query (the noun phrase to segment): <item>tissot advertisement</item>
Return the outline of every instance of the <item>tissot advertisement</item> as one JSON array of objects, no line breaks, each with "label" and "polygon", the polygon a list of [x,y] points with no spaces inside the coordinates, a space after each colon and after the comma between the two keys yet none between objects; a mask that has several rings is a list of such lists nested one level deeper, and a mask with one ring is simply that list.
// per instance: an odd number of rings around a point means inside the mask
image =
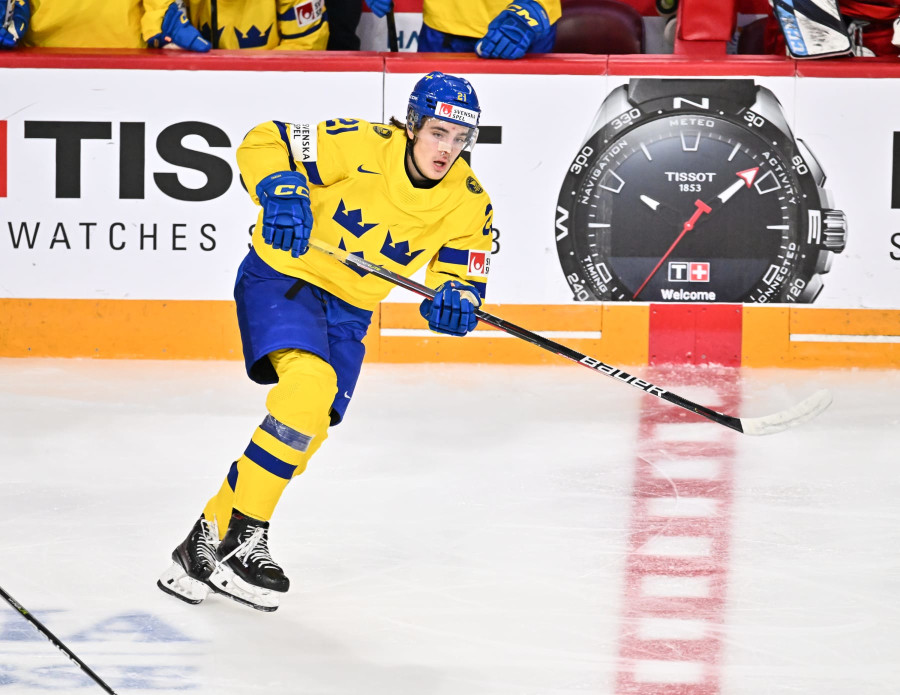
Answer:
[{"label": "tissot advertisement", "polygon": [[813,303],[823,288],[823,275],[830,269],[833,255],[844,250],[848,224],[844,212],[830,207],[823,171],[805,143],[794,138],[775,94],[747,79],[661,79],[641,78],[614,89],[603,102],[586,142],[575,156],[564,181],[557,205],[556,240],[560,263],[576,300],[729,302],[762,303]]},{"label": "tissot advertisement", "polygon": [[[895,80],[775,77],[708,78],[579,74],[477,73],[459,70],[476,88],[483,111],[479,140],[471,155],[472,168],[493,202],[494,244],[487,300],[492,303],[553,305],[580,302],[742,302],[842,308],[900,308],[900,210],[894,208],[895,133],[900,131],[900,84]],[[257,211],[240,182],[234,153],[247,130],[269,119],[303,122],[349,117],[378,121],[404,116],[409,92],[421,72],[305,72],[0,69],[5,87],[0,120],[0,296],[20,298],[227,299]],[[387,301],[411,301],[400,290]],[[179,98],[149,98],[169,93]]]}]

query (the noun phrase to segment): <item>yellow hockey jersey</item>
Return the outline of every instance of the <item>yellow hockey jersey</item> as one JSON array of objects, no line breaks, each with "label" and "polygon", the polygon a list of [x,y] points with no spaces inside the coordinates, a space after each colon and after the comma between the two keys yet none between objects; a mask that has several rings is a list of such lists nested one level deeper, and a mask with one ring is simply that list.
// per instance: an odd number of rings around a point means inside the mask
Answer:
[{"label": "yellow hockey jersey", "polygon": [[69,48],[73,47],[96,48],[146,48],[146,40],[159,32],[164,13],[172,0],[30,0],[32,15],[29,27],[23,39],[24,46],[35,46]]},{"label": "yellow hockey jersey", "polygon": [[[433,288],[450,279],[460,279],[476,287],[483,298],[485,293],[491,244],[492,208],[490,200],[464,159],[458,159],[433,189],[414,188],[405,171],[406,139],[403,129],[354,119],[336,119],[314,124],[266,122],[251,130],[237,150],[240,172],[254,202],[259,203],[254,189],[261,179],[277,171],[296,170],[306,174],[310,184],[310,200],[314,221],[312,236],[408,277],[427,264],[425,283]],[[273,248],[262,240],[262,209],[252,236],[253,247],[265,262],[282,273],[309,281],[355,306],[373,311],[394,285],[363,271],[356,271],[313,249],[296,259],[287,251]]]},{"label": "yellow hockey jersey", "polygon": [[214,29],[217,36],[214,46],[220,49],[277,49],[326,50],[329,34],[325,0],[185,0],[184,4],[191,22],[196,27],[206,36],[212,37]]},{"label": "yellow hockey jersey", "polygon": [[[464,4],[454,0],[423,0],[423,23],[439,31],[460,36],[479,38],[484,36],[491,21],[510,4],[511,0],[467,0]],[[561,0],[535,0],[546,10],[551,26],[561,17]]]}]

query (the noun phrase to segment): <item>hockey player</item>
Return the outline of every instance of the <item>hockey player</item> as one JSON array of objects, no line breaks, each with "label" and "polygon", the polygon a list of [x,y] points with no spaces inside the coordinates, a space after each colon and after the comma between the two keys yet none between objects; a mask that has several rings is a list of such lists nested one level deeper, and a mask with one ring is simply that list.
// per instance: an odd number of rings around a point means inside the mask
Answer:
[{"label": "hockey player", "polygon": [[[418,52],[476,52],[480,57],[491,58],[518,59],[529,53],[548,53],[552,51],[556,35],[556,23],[561,15],[561,0],[517,0],[511,3],[506,0],[472,0],[462,3],[445,0],[423,0],[423,24],[418,35]],[[393,7],[393,0],[366,0],[375,16],[382,17]]]},{"label": "hockey player", "polygon": [[[16,32],[25,46],[69,48],[143,48],[171,43],[186,49],[197,51],[209,51],[209,45],[187,21],[182,6],[170,0],[80,0],[76,3],[66,0],[42,0],[31,5],[30,0],[17,0],[13,17],[21,15],[25,20]],[[0,28],[0,45],[5,42]]]},{"label": "hockey player", "polygon": [[251,130],[237,151],[238,166],[251,198],[261,206],[249,251],[238,271],[234,293],[247,373],[257,383],[274,385],[266,398],[267,414],[184,541],[173,552],[173,564],[157,582],[161,589],[191,603],[200,603],[211,589],[261,610],[274,610],[291,583],[268,551],[269,520],[288,481],[302,473],[332,427],[341,422],[352,397],[364,354],[363,342],[373,311],[392,287],[387,281],[345,266],[320,251],[308,250],[309,238],[320,239],[398,272],[410,275],[427,264],[426,283],[438,293],[419,308],[432,331],[463,337],[477,326],[474,311],[484,299],[492,222],[492,203],[460,153],[473,147],[481,113],[476,93],[466,79],[432,71],[417,82],[409,98],[405,123],[375,124],[349,117],[314,124],[266,122]]}]

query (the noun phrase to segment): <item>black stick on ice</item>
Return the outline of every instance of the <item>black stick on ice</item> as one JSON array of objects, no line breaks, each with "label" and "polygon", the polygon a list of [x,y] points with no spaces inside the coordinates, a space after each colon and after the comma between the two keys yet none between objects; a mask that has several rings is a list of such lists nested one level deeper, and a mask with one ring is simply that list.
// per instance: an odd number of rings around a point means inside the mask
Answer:
[{"label": "black stick on ice", "polygon": [[0,595],[17,611],[33,625],[85,673],[97,683],[103,690],[111,695],[116,695],[115,691],[108,685],[89,667],[36,618],[1,587],[0,588]]},{"label": "black stick on ice", "polygon": [[[478,309],[475,313],[479,320],[509,334],[587,367],[710,420],[716,423],[748,435],[764,435],[777,433],[814,418],[826,409],[832,401],[831,394],[826,390],[818,391],[801,402],[789,408],[770,415],[752,418],[740,418],[724,414],[693,402],[582,353]],[[428,287],[348,252],[316,239],[310,239],[310,247],[329,255],[346,265],[365,270],[380,278],[427,298],[434,298],[435,292]]]}]

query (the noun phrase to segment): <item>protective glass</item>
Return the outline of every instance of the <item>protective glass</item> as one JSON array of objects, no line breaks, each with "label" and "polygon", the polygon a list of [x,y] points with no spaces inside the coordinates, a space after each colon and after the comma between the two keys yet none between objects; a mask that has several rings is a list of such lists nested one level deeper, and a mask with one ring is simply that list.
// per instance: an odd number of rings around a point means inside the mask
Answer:
[{"label": "protective glass", "polygon": [[464,150],[471,152],[477,140],[478,132],[478,127],[460,129],[459,125],[446,122],[436,118],[429,118],[424,121],[418,135],[426,141],[454,153],[458,153]]}]

